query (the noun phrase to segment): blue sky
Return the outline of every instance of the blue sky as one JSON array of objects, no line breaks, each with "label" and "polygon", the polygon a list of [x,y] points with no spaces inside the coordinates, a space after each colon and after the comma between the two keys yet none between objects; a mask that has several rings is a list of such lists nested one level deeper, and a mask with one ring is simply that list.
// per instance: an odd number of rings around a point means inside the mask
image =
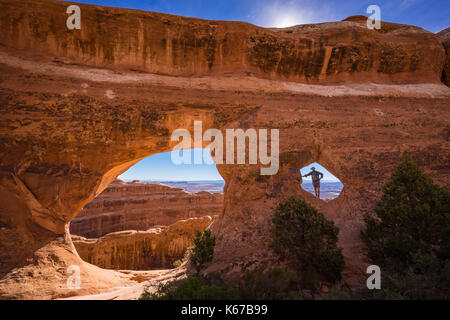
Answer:
[{"label": "blue sky", "polygon": [[248,22],[265,27],[283,27],[291,25],[306,23],[314,23],[341,20],[349,16],[358,14],[367,15],[366,10],[369,5],[374,4],[380,6],[382,20],[386,21],[416,25],[433,32],[437,32],[450,26],[450,0],[444,0],[341,0],[225,0],[103,0],[78,0],[77,2],[161,12],[172,14],[216,20],[235,20]]},{"label": "blue sky", "polygon": [[[311,167],[315,167],[315,170],[320,172],[324,174],[323,180],[332,181],[339,181],[339,179],[322,166],[319,163],[315,162],[314,162],[300,169],[301,175],[304,175],[310,172]],[[307,177],[302,179],[305,181],[306,180],[311,180],[311,176]]]},{"label": "blue sky", "polygon": [[[167,152],[165,153],[160,153],[149,157],[136,164],[118,177],[119,179],[126,180],[148,180],[181,181],[204,180],[223,180],[218,171],[215,164],[193,164],[188,165],[184,164],[176,165],[171,162],[171,152]],[[202,149],[192,149],[194,150],[191,154],[192,163],[193,163],[194,152],[201,152]],[[207,160],[212,161],[208,150],[205,154],[208,158]]]},{"label": "blue sky", "polygon": [[[181,181],[204,180],[223,180],[218,171],[215,164],[208,165],[208,164],[185,164],[175,165],[171,160],[171,152],[166,152],[151,156],[139,162],[118,177],[123,180],[150,180]],[[325,169],[317,161],[306,166],[300,170],[302,175],[308,173],[313,165],[316,169],[324,174],[324,180],[337,181],[339,179]],[[194,152],[202,152],[202,149],[194,149],[191,153],[191,158],[193,163]],[[208,150],[203,148],[208,161],[212,161]],[[303,179],[306,180],[311,180],[311,176]]]}]

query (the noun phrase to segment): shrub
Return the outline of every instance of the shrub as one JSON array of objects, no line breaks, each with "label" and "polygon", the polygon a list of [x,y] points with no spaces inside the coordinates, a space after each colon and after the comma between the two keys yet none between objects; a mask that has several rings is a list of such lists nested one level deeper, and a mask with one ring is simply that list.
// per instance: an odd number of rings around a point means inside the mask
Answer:
[{"label": "shrub", "polygon": [[450,197],[448,189],[441,187],[433,182],[430,177],[425,175],[408,155],[404,160],[395,170],[389,182],[384,186],[382,196],[375,208],[376,216],[365,215],[366,229],[361,231],[361,238],[367,247],[367,256],[381,266],[397,266],[401,269],[413,265],[413,256],[419,252],[427,254],[434,254],[441,259],[450,259]]},{"label": "shrub", "polygon": [[409,156],[405,156],[404,161],[397,166],[391,178],[384,187],[382,196],[375,208],[375,216],[365,215],[364,219],[366,224],[365,229],[361,231],[361,238],[367,248],[367,255],[373,262],[381,267],[382,273],[382,290],[375,290],[365,293],[365,297],[380,299],[437,299],[450,299],[450,198],[448,189],[441,187],[433,182],[430,177],[424,174]]},{"label": "shrub", "polygon": [[170,282],[160,285],[156,293],[145,292],[140,298],[140,300],[227,300],[238,299],[238,295],[235,290],[230,286],[220,285],[213,283],[208,283],[207,278],[201,278],[198,276],[190,276],[184,279]]},{"label": "shrub", "polygon": [[425,254],[420,252],[412,256],[410,265],[403,270],[387,267],[382,270],[382,286],[380,290],[370,290],[366,289],[355,292],[349,296],[353,299],[390,300],[394,299],[399,300],[409,300],[442,299],[446,300],[450,299],[450,260],[440,260],[433,254]]},{"label": "shrub", "polygon": [[339,231],[332,221],[326,220],[322,213],[320,213],[313,207],[298,197],[290,197],[287,201],[279,203],[276,209],[272,220],[274,225],[273,232],[274,240],[272,246],[275,252],[288,259],[293,256],[295,256],[300,270],[304,273],[306,279],[322,281],[335,282],[341,278],[341,273],[344,264],[344,260],[341,249],[337,246],[337,236]]},{"label": "shrub", "polygon": [[189,256],[189,255],[193,248],[193,246],[188,246],[190,247],[187,247],[182,259],[179,259],[173,262],[173,266],[176,268],[180,266]]},{"label": "shrub", "polygon": [[173,267],[177,268],[181,266],[182,262],[182,261],[183,260],[179,259],[175,261],[174,261],[172,265],[173,265]]},{"label": "shrub", "polygon": [[302,284],[296,273],[288,269],[281,267],[271,267],[265,270],[263,267],[260,267],[253,271],[247,271],[242,278],[239,287],[240,296],[244,299],[257,300],[277,300],[286,299],[311,298],[311,292],[303,289],[301,284]]},{"label": "shrub", "polygon": [[197,273],[198,273],[205,268],[205,264],[212,261],[214,252],[215,240],[215,236],[212,236],[210,230],[206,230],[202,233],[198,231],[194,240],[194,245],[191,251],[190,257],[190,261],[196,269]]},{"label": "shrub", "polygon": [[[341,284],[338,284],[331,287],[329,292],[327,295],[326,299],[329,300],[354,300],[359,298],[352,292],[350,288],[342,286]],[[360,296],[359,299],[363,299]]]},{"label": "shrub", "polygon": [[295,299],[307,297],[312,298],[312,294],[308,291],[300,290],[298,277],[293,271],[280,267],[272,267],[266,270],[259,268],[254,271],[247,271],[243,276],[238,286],[234,287],[226,283],[218,274],[211,274],[206,277],[202,277],[198,275],[188,277],[184,279],[170,282],[160,285],[155,293],[146,292],[139,298],[142,300],[227,300],[250,299]]}]

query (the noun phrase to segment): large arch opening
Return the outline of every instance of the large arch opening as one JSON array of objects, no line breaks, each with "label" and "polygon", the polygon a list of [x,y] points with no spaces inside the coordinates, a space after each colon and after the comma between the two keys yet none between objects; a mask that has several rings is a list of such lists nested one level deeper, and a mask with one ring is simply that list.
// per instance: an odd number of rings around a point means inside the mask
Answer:
[{"label": "large arch opening", "polygon": [[72,240],[78,253],[83,260],[102,268],[122,270],[144,270],[167,269],[176,267],[188,248],[192,245],[196,232],[205,230],[221,212],[223,208],[223,194],[224,182],[209,154],[209,149],[189,149],[182,151],[190,153],[192,159],[199,153],[204,153],[206,161],[199,164],[193,162],[178,164],[172,162],[171,152],[155,154],[140,161],[121,174],[90,202],[86,204],[81,212],[71,221],[70,230]]}]

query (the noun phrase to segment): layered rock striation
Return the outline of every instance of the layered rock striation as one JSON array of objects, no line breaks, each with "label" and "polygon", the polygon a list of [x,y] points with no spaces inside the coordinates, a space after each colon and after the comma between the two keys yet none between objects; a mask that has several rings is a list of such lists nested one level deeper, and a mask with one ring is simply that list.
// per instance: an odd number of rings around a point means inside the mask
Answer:
[{"label": "layered rock striation", "polygon": [[0,27],[2,31],[1,43],[6,46],[54,57],[70,59],[73,63],[174,75],[244,74],[249,73],[267,78],[314,82],[352,80],[362,79],[380,82],[404,81],[415,82],[439,81],[445,53],[436,36],[418,27],[384,22],[381,30],[367,30],[366,17],[358,17],[340,22],[302,25],[281,29],[267,29],[241,22],[210,21],[158,13],[80,4],[82,16],[80,30],[71,31],[66,28],[66,9],[69,5],[53,0],[41,1],[15,1],[1,0],[0,5]]},{"label": "layered rock striation", "polygon": [[146,230],[153,226],[160,225],[169,225],[178,221],[194,217],[210,216],[217,217],[223,209],[223,194],[205,192],[189,193],[180,188],[174,188],[157,183],[131,182],[116,180],[94,199],[84,207],[80,214],[71,221],[70,228],[71,234],[92,238],[98,238],[108,233],[125,230]]},{"label": "layered rock striation", "polygon": [[72,240],[78,253],[83,260],[102,268],[111,269],[138,270],[146,270],[172,268],[175,261],[181,259],[189,246],[193,245],[193,240],[197,232],[205,230],[211,223],[211,217],[201,217],[179,221],[169,226],[161,226],[143,231],[129,230],[109,233],[99,238],[91,239],[72,235]]}]

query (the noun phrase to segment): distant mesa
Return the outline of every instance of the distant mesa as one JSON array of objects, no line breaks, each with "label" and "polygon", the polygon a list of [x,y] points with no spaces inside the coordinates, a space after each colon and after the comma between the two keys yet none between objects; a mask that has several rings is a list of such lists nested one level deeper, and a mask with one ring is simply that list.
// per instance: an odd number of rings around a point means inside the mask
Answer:
[{"label": "distant mesa", "polygon": [[180,220],[196,217],[209,216],[216,217],[223,211],[223,194],[206,192],[187,192],[182,188],[176,188],[156,182],[147,183],[136,180],[127,183],[118,179],[113,182],[101,193],[83,208],[80,214],[71,221],[70,230],[71,234],[92,238],[100,237],[108,233],[126,230],[146,230],[157,225],[170,225]]},{"label": "distant mesa", "polygon": [[205,230],[210,225],[212,220],[208,215],[204,217],[194,218],[179,221],[169,226],[159,226],[143,231],[129,230],[109,233],[99,238],[90,239],[79,236],[72,236],[72,240],[81,258],[85,261],[105,269],[140,270],[145,270],[173,268],[173,263],[177,260],[182,259],[187,248],[193,244],[193,240],[197,232]]}]

